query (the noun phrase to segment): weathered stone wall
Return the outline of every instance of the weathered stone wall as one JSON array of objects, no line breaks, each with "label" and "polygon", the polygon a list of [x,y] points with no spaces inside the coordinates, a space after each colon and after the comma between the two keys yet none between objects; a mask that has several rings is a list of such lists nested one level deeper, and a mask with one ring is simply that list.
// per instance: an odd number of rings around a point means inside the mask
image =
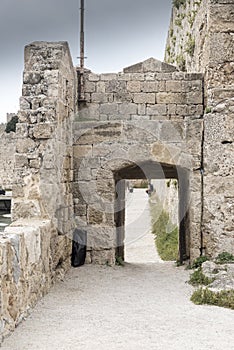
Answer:
[{"label": "weathered stone wall", "polygon": [[73,220],[73,204],[71,188],[73,162],[72,143],[72,122],[75,110],[75,75],[67,43],[62,42],[56,43],[35,42],[25,48],[25,67],[23,83],[23,94],[20,100],[19,124],[17,124],[16,141],[15,168],[16,181],[13,187],[13,205],[12,212],[14,223],[1,235],[0,246],[1,275],[0,280],[1,289],[0,300],[1,307],[0,316],[1,334],[5,334],[15,326],[43,294],[47,292],[54,280],[58,277],[63,276],[70,265],[71,239]]},{"label": "weathered stone wall", "polygon": [[0,127],[0,158],[1,162],[0,171],[0,188],[7,189],[12,189],[12,184],[13,186],[15,176],[14,175],[14,169],[15,147],[15,134],[16,133],[12,132],[8,134],[5,131],[6,124],[1,124]]},{"label": "weathered stone wall", "polygon": [[167,180],[156,180],[152,181],[153,185],[154,185],[155,193],[164,210],[169,214],[169,218],[172,223],[173,224],[178,226],[179,217],[178,212],[179,214],[179,208],[178,187],[178,181],[175,179],[169,179]]},{"label": "weathered stone wall", "polygon": [[203,253],[213,256],[224,250],[234,253],[234,224],[233,220],[234,214],[234,178],[233,155],[234,147],[233,138],[234,116],[234,89],[233,85],[234,71],[234,4],[233,0],[204,0],[186,2],[185,6],[173,10],[171,25],[169,32],[166,53],[166,61],[180,65],[182,60],[184,68],[190,71],[203,72],[205,77],[204,91],[205,95],[206,112],[204,116],[203,167],[204,174],[203,213]]},{"label": "weathered stone wall", "polygon": [[194,116],[198,118],[203,115],[203,90],[202,75],[188,74],[176,71],[175,67],[160,62],[152,58],[135,66],[126,68],[123,73],[115,74],[100,74],[86,73],[85,78],[85,91],[86,103],[79,112],[79,120],[94,120],[98,121],[115,120],[179,120],[185,116],[190,117]]},{"label": "weathered stone wall", "polygon": [[[201,176],[200,172],[202,159],[201,149],[203,130],[203,78],[201,74],[191,74],[175,71],[174,67],[162,63],[154,59],[149,60],[125,69],[123,73],[117,74],[104,74],[98,75],[88,72],[85,77],[86,104],[79,110],[78,117],[74,126],[74,196],[75,214],[77,221],[89,234],[88,248],[90,252],[87,261],[113,264],[115,257],[115,250],[118,243],[118,232],[121,228],[116,228],[116,208],[119,204],[115,197],[116,185],[117,180],[132,178],[168,178],[164,171],[164,165],[173,166],[177,169],[178,174],[173,173],[171,177],[178,176],[181,187],[191,188],[191,192],[186,199],[180,216],[181,222],[185,216],[190,216],[190,222],[187,226],[187,253],[192,259],[200,255],[201,192]],[[142,169],[141,174],[130,170],[135,165]],[[181,169],[187,170],[189,174],[188,179],[182,173]],[[159,174],[153,172],[158,166],[161,170]]]}]

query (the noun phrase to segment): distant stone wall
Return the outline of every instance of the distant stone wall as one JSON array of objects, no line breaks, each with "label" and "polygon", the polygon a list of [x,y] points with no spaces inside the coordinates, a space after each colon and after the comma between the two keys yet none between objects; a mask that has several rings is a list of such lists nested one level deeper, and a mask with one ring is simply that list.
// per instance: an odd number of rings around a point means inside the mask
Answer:
[{"label": "distant stone wall", "polygon": [[2,124],[0,126],[0,165],[1,163],[0,170],[0,188],[7,189],[12,189],[12,186],[14,182],[15,177],[14,174],[14,170],[15,148],[15,134],[14,132],[8,133],[10,134],[5,133],[5,129],[6,125]]},{"label": "distant stone wall", "polygon": [[203,115],[203,88],[202,75],[196,74],[187,74],[176,71],[175,67],[165,64],[152,58],[140,64],[124,69],[124,73],[114,74],[101,74],[85,73],[85,92],[86,103],[79,111],[79,118],[76,120],[95,120],[99,121],[114,120],[179,120],[185,116],[198,118]]},{"label": "distant stone wall", "polygon": [[173,224],[178,226],[179,222],[179,207],[178,188],[178,184],[177,180],[173,179],[168,179],[166,180],[156,180],[152,181],[155,191],[156,195],[160,202],[164,210],[168,212],[170,220]]},{"label": "distant stone wall", "polygon": [[23,94],[20,101],[19,121],[15,138],[16,143],[15,166],[15,182],[13,186],[13,204],[12,213],[14,222],[11,226],[7,227],[0,237],[0,285],[1,289],[0,300],[0,334],[4,335],[14,328],[34,305],[41,296],[45,294],[56,279],[63,276],[70,265],[71,239],[73,220],[73,204],[71,188],[73,162],[72,141],[72,122],[75,111],[75,89],[76,85],[74,71],[67,43],[62,42],[56,43],[35,42],[25,48],[25,66],[23,86]]},{"label": "distant stone wall", "polygon": [[234,78],[234,23],[233,19],[234,13],[234,0],[205,0],[197,1],[193,0],[178,9],[173,9],[171,24],[169,31],[165,57],[166,61],[180,66],[181,64],[190,72],[203,72],[205,79],[204,87],[206,111],[204,118],[203,164],[204,180],[203,207],[203,253],[212,256],[216,255],[220,252],[227,251],[234,254],[234,224],[233,220],[234,214],[234,168],[233,163],[234,141],[233,137],[234,121],[233,115],[234,109],[234,88],[233,84]]}]

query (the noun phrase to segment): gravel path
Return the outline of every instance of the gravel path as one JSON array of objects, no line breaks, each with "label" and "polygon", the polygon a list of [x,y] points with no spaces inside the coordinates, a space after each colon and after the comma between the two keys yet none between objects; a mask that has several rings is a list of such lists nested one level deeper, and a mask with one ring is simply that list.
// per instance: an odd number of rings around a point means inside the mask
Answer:
[{"label": "gravel path", "polygon": [[[17,328],[13,335],[6,339],[2,347],[3,350],[80,350],[115,350],[119,349],[130,350],[142,349],[147,350],[199,350],[229,350],[233,349],[234,339],[233,329],[234,321],[234,312],[228,309],[206,306],[195,306],[189,300],[193,289],[186,283],[189,273],[182,267],[176,268],[173,263],[161,262],[156,254],[156,262],[140,263],[126,263],[125,267],[84,266],[80,268],[71,270],[64,281],[57,284],[44,299],[40,301],[30,317]],[[152,241],[152,235],[148,232],[145,236],[144,244]],[[129,245],[129,259],[134,258]],[[139,259],[139,249],[135,260]],[[152,261],[151,252],[148,258]]]}]

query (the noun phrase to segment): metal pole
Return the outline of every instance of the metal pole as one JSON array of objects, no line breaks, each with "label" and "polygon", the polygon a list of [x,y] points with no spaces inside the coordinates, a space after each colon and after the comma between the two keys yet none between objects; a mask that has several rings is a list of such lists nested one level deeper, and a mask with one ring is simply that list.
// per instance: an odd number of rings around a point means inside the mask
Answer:
[{"label": "metal pole", "polygon": [[84,0],[80,0],[80,66],[82,72],[84,68]]}]

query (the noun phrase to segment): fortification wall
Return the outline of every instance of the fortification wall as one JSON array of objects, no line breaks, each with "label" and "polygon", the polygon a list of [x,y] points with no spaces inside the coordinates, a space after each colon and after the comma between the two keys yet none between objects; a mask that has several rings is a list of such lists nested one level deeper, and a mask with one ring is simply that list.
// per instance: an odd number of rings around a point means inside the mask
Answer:
[{"label": "fortification wall", "polygon": [[74,71],[67,43],[45,43],[35,42],[25,48],[25,66],[23,86],[23,95],[20,100],[19,122],[17,126],[16,139],[15,171],[16,179],[13,189],[13,206],[12,211],[14,222],[0,235],[0,285],[1,289],[0,300],[0,334],[5,335],[16,326],[35,304],[39,298],[45,294],[56,279],[63,276],[70,266],[71,238],[73,211],[73,204],[70,184],[72,180],[72,122],[75,109],[75,80]]},{"label": "fortification wall", "polygon": [[187,74],[176,71],[175,67],[165,64],[152,58],[136,65],[124,69],[124,73],[114,74],[103,74],[85,73],[85,93],[86,103],[79,111],[79,116],[78,120],[94,120],[98,121],[115,120],[181,120],[184,116],[198,118],[203,115],[203,76],[199,74]]},{"label": "fortification wall", "polygon": [[7,189],[12,189],[12,186],[14,182],[15,177],[14,174],[14,169],[15,147],[15,134],[16,133],[12,132],[8,134],[5,131],[5,129],[6,125],[2,124],[0,126],[0,157],[1,161],[0,172],[0,188]]},{"label": "fortification wall", "polygon": [[234,73],[234,0],[206,0],[186,2],[178,9],[174,8],[169,32],[165,57],[167,62],[182,66],[185,70],[203,72],[205,77],[205,83],[204,87],[205,95],[206,112],[204,119],[203,164],[204,181],[203,202],[203,253],[210,255],[215,255],[219,252],[224,251],[234,252],[234,242],[233,238],[234,230],[234,171],[233,160],[234,142],[233,138],[234,118],[234,87],[233,83]]},{"label": "fortification wall", "polygon": [[[82,227],[89,232],[88,238],[89,261],[99,263],[108,263],[112,264],[115,260],[115,250],[117,242],[116,237],[116,221],[114,209],[105,210],[106,198],[110,199],[110,207],[115,205],[115,174],[124,171],[123,179],[134,178],[130,170],[134,164],[142,168],[142,175],[135,174],[136,178],[164,178],[163,165],[167,164],[177,167],[181,188],[191,188],[190,198],[184,200],[184,207],[180,218],[181,222],[190,210],[190,222],[187,226],[187,254],[193,259],[199,255],[200,251],[201,189],[201,175],[200,171],[202,159],[201,155],[203,127],[203,75],[179,72],[173,67],[153,59],[149,60],[124,69],[123,73],[115,74],[103,74],[99,75],[87,72],[85,76],[85,92],[86,102],[79,111],[74,128],[74,194],[75,216]],[[189,172],[189,179],[180,173],[181,167]],[[162,169],[160,175],[153,173],[158,166]],[[144,172],[148,166],[152,169],[146,175]],[[121,170],[121,167],[131,167],[129,171]],[[190,209],[187,205],[189,200]]]}]

